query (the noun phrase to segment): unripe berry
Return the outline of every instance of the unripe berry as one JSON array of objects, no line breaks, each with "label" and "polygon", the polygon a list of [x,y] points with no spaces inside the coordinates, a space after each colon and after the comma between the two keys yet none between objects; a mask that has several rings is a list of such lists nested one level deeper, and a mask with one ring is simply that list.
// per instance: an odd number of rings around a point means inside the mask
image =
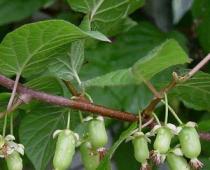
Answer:
[{"label": "unripe berry", "polygon": [[22,170],[23,168],[22,160],[18,152],[14,151],[12,151],[14,152],[6,157],[6,161],[8,169],[9,170]]},{"label": "unripe berry", "polygon": [[104,147],[104,145],[108,142],[108,138],[105,127],[104,122],[105,121],[97,119],[93,119],[89,121],[88,126],[88,130],[89,140],[93,148],[99,148]]},{"label": "unripe berry", "polygon": [[161,154],[165,154],[170,148],[171,138],[172,140],[173,135],[172,131],[169,128],[165,127],[160,127],[157,131],[157,135],[155,140],[154,143],[154,149],[156,150]]},{"label": "unripe berry", "polygon": [[179,139],[181,147],[183,153],[186,157],[191,159],[192,158],[197,158],[199,155],[201,151],[201,146],[198,133],[197,132],[195,128],[193,127],[183,127],[178,136],[179,136]]},{"label": "unripe berry", "polygon": [[166,159],[170,170],[190,170],[190,167],[184,157],[175,155],[176,154],[170,153],[166,155],[168,156],[167,157]]},{"label": "unripe berry", "polygon": [[100,156],[98,152],[93,150],[92,151],[91,144],[88,142],[83,143],[80,147],[80,151],[82,160],[85,170],[96,170],[96,169],[98,166],[100,162]]},{"label": "unripe berry", "polygon": [[139,136],[134,139],[132,141],[134,148],[134,155],[136,160],[141,163],[145,163],[149,157],[149,154],[148,143],[145,137],[143,136]]},{"label": "unripe berry", "polygon": [[62,131],[58,134],[58,139],[56,145],[55,155],[54,156],[53,163],[55,170],[66,170],[71,164],[73,156],[75,152],[76,140],[74,135],[73,132],[67,129]]}]

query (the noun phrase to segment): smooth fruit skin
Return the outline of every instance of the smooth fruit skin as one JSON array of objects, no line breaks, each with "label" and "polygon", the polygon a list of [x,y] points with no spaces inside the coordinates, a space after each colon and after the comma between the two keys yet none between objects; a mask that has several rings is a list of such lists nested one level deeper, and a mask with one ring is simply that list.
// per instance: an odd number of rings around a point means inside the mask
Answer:
[{"label": "smooth fruit skin", "polygon": [[190,166],[189,165],[185,159],[184,157],[175,155],[176,154],[170,153],[168,154],[166,159],[170,170],[190,170]]},{"label": "smooth fruit skin", "polygon": [[84,143],[80,146],[80,151],[82,160],[85,170],[96,170],[96,169],[98,166],[100,162],[100,156],[98,152],[96,150],[95,152],[91,150],[90,146],[92,145],[88,142],[86,142]]},{"label": "smooth fruit skin", "polygon": [[170,129],[166,127],[162,127],[158,129],[157,135],[155,139],[154,144],[153,146],[155,150],[159,151],[159,153],[164,154],[170,149],[170,146],[171,140],[173,136],[173,135]]},{"label": "smooth fruit skin", "polygon": [[201,146],[198,133],[197,132],[195,128],[191,127],[183,127],[183,128],[180,132],[178,136],[179,138],[180,143],[183,154],[188,158],[197,158],[200,154],[201,150]]},{"label": "smooth fruit skin", "polygon": [[70,130],[63,130],[63,131],[59,133],[58,138],[56,145],[56,148],[54,156],[53,163],[55,170],[65,170],[70,167],[74,153],[75,153],[75,145],[76,143],[75,138],[73,134]]},{"label": "smooth fruit skin", "polygon": [[14,151],[14,152],[6,157],[6,161],[8,169],[9,170],[21,170],[23,169],[23,165],[22,160],[18,152]]},{"label": "smooth fruit skin", "polygon": [[93,148],[99,148],[104,147],[107,142],[108,142],[108,138],[105,127],[104,122],[100,120],[94,119],[90,121],[88,125],[88,131],[90,143],[91,143]]},{"label": "smooth fruit skin", "polygon": [[134,149],[134,156],[137,161],[141,163],[145,163],[146,161],[149,157],[149,152],[148,145],[147,141],[144,136],[139,136],[132,140],[133,145]]}]

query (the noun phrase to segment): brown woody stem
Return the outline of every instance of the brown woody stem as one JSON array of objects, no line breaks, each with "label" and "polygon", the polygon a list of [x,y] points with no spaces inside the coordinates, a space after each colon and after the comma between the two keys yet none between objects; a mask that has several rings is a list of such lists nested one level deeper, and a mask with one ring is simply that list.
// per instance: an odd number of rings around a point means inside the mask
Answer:
[{"label": "brown woody stem", "polygon": [[[131,113],[115,110],[98,105],[94,104],[84,101],[76,100],[72,100],[59,96],[57,96],[34,90],[31,89],[26,87],[21,84],[18,84],[17,78],[16,77],[16,81],[14,81],[2,75],[0,75],[0,85],[18,93],[21,95],[25,95],[29,97],[30,99],[34,99],[45,102],[53,104],[62,106],[69,107],[83,111],[91,112],[97,114],[107,117],[115,118],[120,120],[133,122],[134,121],[138,121],[138,117]],[[166,93],[176,86],[179,81],[177,81],[177,77],[174,76],[173,80],[164,88],[157,94],[155,91],[156,94],[154,98],[147,107],[143,110],[142,114],[146,117],[146,119],[151,116],[151,112],[154,111],[154,110],[157,105],[161,100],[163,96],[164,93]],[[210,54],[209,54],[189,72],[186,76],[182,77],[182,82],[187,80],[191,77],[205,65],[210,59]],[[206,133],[200,133],[201,138],[206,140],[210,140],[210,134]],[[73,95],[79,95],[72,88],[68,83],[69,88]],[[161,99],[159,95],[159,94],[162,96]],[[17,108],[16,107],[16,105],[15,108],[11,108],[13,109]]]},{"label": "brown woody stem", "polygon": [[193,68],[188,74],[188,79],[191,77],[197,72],[206,64],[210,61],[210,52],[206,57]]},{"label": "brown woody stem", "polygon": [[[76,100],[71,100],[60,96],[56,96],[42,92],[30,89],[20,84],[18,84],[17,89],[17,93],[21,94],[25,94],[31,96],[32,99],[34,99],[45,102],[53,104],[62,106],[69,107],[83,111],[91,112],[97,114],[99,114],[106,117],[116,118],[117,119],[126,121],[130,121],[130,122],[138,120],[138,117],[133,114],[116,110],[115,110],[98,105],[93,104],[82,101]],[[0,75],[0,85],[1,85],[11,90],[12,90],[15,82],[12,80],[2,75]]]},{"label": "brown woody stem", "polygon": [[70,81],[65,81],[64,79],[63,83],[64,82],[66,86],[73,96],[79,96],[80,94],[74,86]]},{"label": "brown woody stem", "polygon": [[156,98],[162,98],[161,94],[160,94],[149,80],[144,80],[144,82],[149,89],[154,95]]},{"label": "brown woody stem", "polygon": [[199,133],[200,139],[207,141],[210,141],[210,133],[205,132],[201,132]]}]

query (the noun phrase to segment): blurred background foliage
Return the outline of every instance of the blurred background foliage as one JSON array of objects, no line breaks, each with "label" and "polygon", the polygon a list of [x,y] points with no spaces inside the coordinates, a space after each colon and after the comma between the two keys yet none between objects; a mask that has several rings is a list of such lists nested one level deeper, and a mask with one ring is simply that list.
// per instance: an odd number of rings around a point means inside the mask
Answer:
[{"label": "blurred background foliage", "polygon": [[[154,77],[151,80],[158,89],[162,87],[170,81],[172,71],[176,71],[182,74],[197,64],[204,56],[210,52],[210,0],[205,0],[132,0],[132,6],[126,15],[122,15],[117,21],[112,21],[106,13],[108,22],[102,23],[96,19],[94,22],[95,29],[101,31],[112,40],[112,44],[90,40],[86,43],[85,56],[85,61],[79,75],[82,81],[88,80],[115,70],[127,68],[133,65],[139,58],[143,57],[155,47],[159,45],[167,39],[172,38],[177,40],[192,60],[192,63],[182,66],[178,66],[165,70]],[[15,128],[16,137],[27,146],[35,145],[25,152],[29,153],[25,156],[25,169],[33,169],[40,170],[48,165],[48,160],[52,157],[47,155],[52,155],[54,143],[51,138],[51,133],[56,129],[63,126],[63,119],[67,109],[53,107],[35,102],[29,106],[23,106],[17,110]],[[62,0],[0,0],[0,42],[6,34],[25,24],[48,19],[62,19],[70,22],[78,26],[84,16],[83,10],[75,10],[73,3]],[[171,104],[176,110],[184,121],[190,120],[198,123],[198,127],[200,131],[210,132],[210,74],[210,64],[207,64],[200,73],[185,84],[179,86],[170,92],[169,96],[169,100]],[[144,84],[140,85],[133,85],[106,87],[88,87],[87,90],[92,97],[95,103],[109,107],[131,112],[136,114],[139,108],[144,109],[152,98],[152,94]],[[35,89],[45,91],[54,94],[71,97],[64,86],[61,81],[48,75],[29,81],[22,76],[21,82]],[[113,159],[113,167],[120,170],[137,169],[138,165],[134,159],[131,145],[123,143],[117,150]],[[111,119],[107,119],[107,126],[111,140],[109,146],[111,146],[113,141],[117,140],[122,131],[128,127],[128,123],[121,122]],[[210,143],[202,141],[203,147],[201,158],[205,163],[204,170],[210,169]],[[4,110],[8,95],[7,90],[0,86],[0,110]],[[79,117],[76,110],[72,117],[72,130],[79,126]],[[77,170],[82,169],[78,156],[76,156],[72,169]],[[162,104],[158,106],[157,112],[160,116],[164,112]],[[0,170],[6,169],[4,163],[0,161]],[[0,127],[4,123],[0,120]],[[27,133],[32,135],[29,137],[25,135]],[[33,143],[37,137],[37,144]],[[48,120],[49,124],[43,124]],[[43,113],[51,113],[47,115]],[[173,118],[169,119],[173,122]],[[39,140],[41,136],[45,136]]]}]

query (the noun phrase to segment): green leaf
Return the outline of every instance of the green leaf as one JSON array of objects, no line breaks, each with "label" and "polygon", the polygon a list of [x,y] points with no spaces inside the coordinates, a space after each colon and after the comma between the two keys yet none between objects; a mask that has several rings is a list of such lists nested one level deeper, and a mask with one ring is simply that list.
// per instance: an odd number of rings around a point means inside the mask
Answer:
[{"label": "green leaf", "polygon": [[[26,154],[33,164],[36,170],[45,170],[54,153],[54,146],[57,139],[53,140],[52,137],[53,132],[58,129],[64,129],[66,126],[67,115],[68,109],[57,106],[52,106],[35,102],[28,105],[21,106],[22,109],[26,110],[26,113],[30,113],[25,116],[21,122],[20,127],[19,134],[21,142],[25,145],[26,149]],[[38,90],[57,95],[64,96],[64,91],[62,85],[60,81],[53,77],[40,77],[31,80],[25,84],[28,87]],[[73,129],[80,123],[80,119],[79,114],[75,111],[71,110],[71,129]]]},{"label": "green leaf", "polygon": [[108,22],[113,21],[119,18],[124,15],[128,6],[128,0],[97,0],[99,1],[91,0],[80,0],[82,1],[74,0],[68,0],[69,3],[73,10],[87,14],[91,15],[90,16],[90,21],[92,22],[97,21],[104,22]]},{"label": "green leaf", "polygon": [[209,0],[198,1],[200,0],[194,0],[194,2],[192,8],[192,12],[193,16],[197,18],[197,19],[201,18],[200,19],[208,17],[210,15],[209,13],[209,9],[210,5],[208,1]]},{"label": "green leaf", "polygon": [[210,119],[209,118],[205,118],[205,119],[200,121],[198,124],[198,129],[201,131],[209,131],[210,129]]},{"label": "green leaf", "polygon": [[[201,169],[205,170],[209,170],[210,168],[210,158],[208,157],[209,158],[205,157],[203,157],[199,159],[201,160],[201,161],[204,165],[205,166]],[[209,150],[209,147],[208,148]]]},{"label": "green leaf", "polygon": [[120,19],[112,22],[109,22],[109,24],[100,22],[100,26],[98,26],[98,30],[99,30],[107,35],[113,37],[111,36],[115,36],[119,34],[124,33],[130,30],[130,29],[138,24],[137,22],[128,17],[124,17]]},{"label": "green leaf", "polygon": [[[140,166],[139,162],[135,160],[133,149],[134,151],[133,147],[132,142],[125,143],[125,142],[121,144],[115,152],[114,156],[113,157],[113,161],[116,167],[116,169],[123,170],[127,170],[128,168],[128,161],[129,163],[129,169],[136,170],[138,170]],[[153,168],[152,170],[154,170]]]},{"label": "green leaf", "polygon": [[66,110],[56,106],[55,106],[36,105],[38,106],[32,110],[30,114],[25,117],[21,122],[21,124],[19,130],[19,135],[21,143],[25,146],[25,150],[26,154],[33,164],[36,170],[45,170],[54,153],[54,148],[56,140],[53,140],[52,136],[54,131],[58,129],[63,129],[64,127],[64,114]]},{"label": "green leaf", "polygon": [[121,134],[119,138],[112,146],[106,154],[105,156],[100,163],[99,168],[98,166],[97,170],[111,170],[110,165],[110,161],[114,153],[119,146],[131,133],[135,128],[136,130],[137,124],[135,123],[133,123],[130,127]]},{"label": "green leaf", "polygon": [[83,85],[87,87],[90,86],[98,86],[102,87],[107,86],[126,85],[133,84],[140,84],[145,79],[151,79],[153,76],[167,68],[174,65],[181,64],[185,63],[185,62],[189,61],[188,57],[184,51],[176,41],[171,39],[172,40],[167,40],[162,44],[154,49],[147,55],[139,60],[134,64],[132,68],[118,70],[98,77],[85,81]]},{"label": "green leaf", "polygon": [[7,104],[7,103],[10,97],[10,93],[0,93],[0,112],[5,111],[5,110],[7,107],[6,108]]},{"label": "green leaf", "polygon": [[[138,60],[143,57],[147,54],[154,48],[159,45],[163,42],[169,37],[177,40],[182,46],[182,47],[186,49],[186,39],[181,33],[174,31],[167,34],[162,32],[153,25],[147,22],[141,22],[127,32],[123,34],[116,37],[112,44],[99,43],[98,48],[89,49],[86,53],[86,58],[89,64],[85,64],[81,71],[85,78],[90,78],[90,74],[93,77],[107,73],[118,69],[122,69],[130,67]],[[115,50],[119,48],[121,50]]]},{"label": "green leaf", "polygon": [[[0,111],[1,113],[5,111],[6,111],[7,105],[10,97],[10,93],[0,93]],[[0,121],[0,135],[2,132],[4,122],[4,118],[1,118]]]},{"label": "green leaf", "polygon": [[180,98],[188,107],[198,110],[206,110],[210,111],[209,98],[210,100],[210,74],[201,72],[200,72],[196,74],[196,75],[186,82],[178,85],[178,86],[171,92]]},{"label": "green leaf", "polygon": [[111,42],[105,35],[97,31],[88,31],[84,32],[83,30],[83,34],[84,33],[91,38],[93,38],[97,40],[108,42]]},{"label": "green leaf", "polygon": [[143,80],[148,79],[150,79],[156,74],[171,66],[181,64],[183,64],[190,61],[187,55],[180,45],[179,46],[178,42],[172,39],[169,40],[167,40],[159,46],[154,49],[147,55],[135,63],[132,68],[132,71],[136,79],[140,82]]},{"label": "green leaf", "polygon": [[84,59],[84,40],[78,40],[80,41],[73,42],[71,45],[71,49],[69,53],[65,54],[62,55],[62,59],[61,57],[54,59],[56,60],[52,62],[49,67],[49,71],[58,77],[58,78],[69,81],[73,79],[74,78],[79,81],[78,78],[78,73],[83,63]]},{"label": "green leaf", "polygon": [[194,0],[193,6],[192,8],[192,12],[194,19],[196,22],[196,33],[197,33],[200,44],[202,46],[206,53],[210,52],[210,31],[209,33],[210,25],[210,19],[209,21],[210,15],[210,5],[209,0],[201,0],[203,1],[198,0]]},{"label": "green leaf", "polygon": [[145,4],[145,0],[130,0],[129,5],[129,9],[128,14],[131,14],[132,13],[141,7]]},{"label": "green leaf", "polygon": [[[87,21],[90,23],[85,23],[93,30],[99,30],[107,35],[111,36],[116,34],[117,33],[123,31],[120,29],[127,29],[123,27],[126,21],[125,20],[128,15],[129,14],[138,7],[142,6],[142,1],[139,1],[140,5],[135,3],[136,0],[131,0],[133,1],[127,0],[97,0],[99,1],[91,0],[84,0],[80,1],[74,0],[68,0],[69,3],[73,10],[85,13],[86,15],[87,16],[83,19],[87,22]],[[127,10],[131,9],[130,13],[128,13],[129,11]],[[87,19],[88,16],[88,21]],[[84,26],[84,21],[83,24]]]},{"label": "green leaf", "polygon": [[51,2],[54,0],[11,0],[13,1],[7,0],[1,0],[0,3],[0,25],[7,24],[11,22],[18,21],[27,17],[31,15],[37,10],[44,5],[49,2]]},{"label": "green leaf", "polygon": [[127,69],[123,69],[115,71],[112,72],[95,78],[88,80],[83,83],[83,85],[87,87],[90,86],[98,86],[103,87],[108,86],[125,85],[132,84],[136,84],[135,77],[134,79],[133,75],[131,71],[131,68]]},{"label": "green leaf", "polygon": [[24,84],[28,87],[32,88],[32,89],[41,91],[56,95],[63,95],[64,93],[64,91],[62,87],[61,82],[57,79],[53,77],[51,77],[45,76],[47,77],[43,77],[35,78]]},{"label": "green leaf", "polygon": [[69,54],[71,66],[72,70],[78,72],[80,69],[84,61],[84,42],[82,39],[81,41],[77,41],[73,43],[72,42],[71,49],[71,53]]},{"label": "green leaf", "polygon": [[81,30],[77,27],[72,24],[62,20],[50,20],[48,21],[42,21],[35,23],[25,25],[8,34],[4,39],[0,45],[0,72],[6,75],[21,74],[27,77],[41,72],[46,69],[50,58],[51,60],[54,56],[58,55],[59,51],[58,49],[62,47],[63,49],[67,45],[73,41],[84,38],[89,37],[95,38],[104,41],[109,41],[104,35],[96,32],[85,32]]},{"label": "green leaf", "polygon": [[[180,33],[176,31],[164,33],[159,30],[155,26],[150,23],[146,22],[140,22],[139,24],[131,29],[127,32],[117,36],[112,44],[99,42],[96,48],[86,50],[86,56],[87,64],[83,65],[80,73],[80,77],[84,83],[89,80],[117,70],[125,69],[130,67],[138,60],[143,57],[154,48],[159,45],[163,42],[170,37],[178,41],[182,47],[186,49],[186,38]],[[125,91],[125,86],[106,86],[104,89],[99,86],[90,86],[86,89],[96,103],[112,108],[128,111],[132,113],[137,113],[137,106],[143,109],[143,108],[147,106],[149,102],[152,98],[152,94],[143,83],[139,85],[127,85]],[[165,86],[171,79],[171,73],[175,68],[168,70],[164,70],[164,73],[161,72],[152,78],[157,80],[152,84],[158,85],[163,82]],[[158,86],[159,89],[164,86]]]}]

